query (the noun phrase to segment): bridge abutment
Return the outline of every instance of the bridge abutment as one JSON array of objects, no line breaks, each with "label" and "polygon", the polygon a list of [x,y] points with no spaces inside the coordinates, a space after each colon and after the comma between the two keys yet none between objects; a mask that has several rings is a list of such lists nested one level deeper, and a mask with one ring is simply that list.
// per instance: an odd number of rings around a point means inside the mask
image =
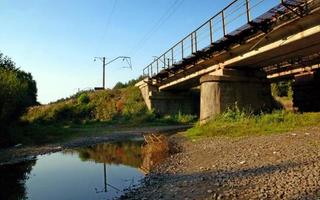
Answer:
[{"label": "bridge abutment", "polygon": [[200,95],[196,90],[179,90],[159,91],[157,87],[148,80],[144,80],[135,85],[140,88],[140,90],[146,104],[149,110],[154,110],[157,114],[164,115],[179,114],[177,113],[185,114],[199,115]]},{"label": "bridge abutment", "polygon": [[320,71],[316,71],[308,73],[307,73],[295,76],[294,81],[292,86],[293,92],[293,101],[294,107],[297,107],[299,111],[306,112],[316,111],[320,111]]},{"label": "bridge abutment", "polygon": [[204,123],[218,114],[219,114],[236,105],[238,108],[257,112],[271,108],[273,104],[273,100],[271,93],[270,84],[264,72],[260,70],[248,69],[239,70],[231,69],[221,69],[200,78],[201,89],[200,108],[200,122]]}]

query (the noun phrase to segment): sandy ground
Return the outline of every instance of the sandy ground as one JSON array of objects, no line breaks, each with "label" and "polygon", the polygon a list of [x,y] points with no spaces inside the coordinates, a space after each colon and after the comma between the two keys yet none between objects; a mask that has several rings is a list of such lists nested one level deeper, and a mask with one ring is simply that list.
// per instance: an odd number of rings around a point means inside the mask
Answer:
[{"label": "sandy ground", "polygon": [[180,151],[172,155],[163,163],[156,168],[145,180],[142,187],[123,196],[122,199],[320,199],[320,128],[308,128],[303,130],[283,134],[263,136],[256,136],[240,138],[208,138],[192,141],[184,138],[183,135],[170,137],[179,147]]}]

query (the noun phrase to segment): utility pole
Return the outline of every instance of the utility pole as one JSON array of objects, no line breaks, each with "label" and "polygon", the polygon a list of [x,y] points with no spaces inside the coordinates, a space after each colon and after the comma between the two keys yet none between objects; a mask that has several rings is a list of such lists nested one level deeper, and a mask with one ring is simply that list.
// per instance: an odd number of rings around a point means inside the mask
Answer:
[{"label": "utility pole", "polygon": [[132,67],[131,58],[126,56],[119,56],[106,63],[106,57],[96,57],[95,56],[94,61],[98,60],[102,61],[103,69],[103,76],[102,87],[95,87],[95,90],[99,90],[103,89],[102,90],[106,89],[106,84],[105,86],[106,80],[105,81],[106,77],[105,73],[106,71],[106,66],[119,59],[122,59],[122,61],[126,61],[128,65],[128,67],[124,67],[124,68],[128,68],[132,69]]},{"label": "utility pole", "polygon": [[103,70],[102,77],[102,87],[95,87],[95,90],[104,90],[105,88],[105,73],[106,61],[106,57],[95,57],[94,60],[95,61],[99,60],[102,61],[102,66]]},{"label": "utility pole", "polygon": [[105,89],[105,69],[106,63],[106,59],[107,58],[103,57],[103,89]]}]

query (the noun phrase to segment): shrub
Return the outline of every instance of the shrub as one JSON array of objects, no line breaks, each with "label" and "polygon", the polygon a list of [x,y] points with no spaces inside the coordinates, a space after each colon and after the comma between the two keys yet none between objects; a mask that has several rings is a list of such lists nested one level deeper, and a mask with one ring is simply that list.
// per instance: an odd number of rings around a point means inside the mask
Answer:
[{"label": "shrub", "polygon": [[272,83],[271,86],[272,94],[273,96],[284,97],[288,97],[292,98],[292,82],[290,81],[283,81],[276,83]]},{"label": "shrub", "polygon": [[79,95],[77,99],[78,100],[78,104],[88,104],[90,101],[90,99],[87,93],[83,93]]},{"label": "shrub", "polygon": [[138,88],[132,86],[122,90],[123,92],[123,96],[122,98],[124,103],[122,111],[122,114],[125,116],[139,115],[140,114],[146,113],[147,109],[144,102],[142,97]]}]

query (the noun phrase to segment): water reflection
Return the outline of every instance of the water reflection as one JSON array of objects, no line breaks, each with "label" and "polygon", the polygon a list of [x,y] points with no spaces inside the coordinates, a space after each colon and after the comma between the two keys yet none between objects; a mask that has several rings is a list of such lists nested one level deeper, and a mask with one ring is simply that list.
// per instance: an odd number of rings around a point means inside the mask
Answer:
[{"label": "water reflection", "polygon": [[71,150],[64,151],[64,153],[69,154],[78,154],[82,161],[93,161],[97,163],[118,164],[122,164],[133,167],[138,168],[145,174],[149,173],[155,166],[161,162],[168,156],[169,152],[169,144],[167,139],[164,135],[160,135],[151,134],[144,136],[144,141],[132,141],[112,143],[106,143],[84,148],[78,148]]},{"label": "water reflection", "polygon": [[14,165],[10,165],[0,166],[0,199],[9,200],[22,199],[26,199],[26,194],[25,181],[28,179],[33,166],[35,165],[36,161],[29,161]]},{"label": "water reflection", "polygon": [[100,144],[84,148],[78,148],[48,155],[38,156],[37,161],[30,161],[12,165],[0,166],[0,188],[0,199],[104,199],[111,199],[120,196],[124,190],[139,185],[140,181],[153,167],[164,159],[168,154],[169,147],[166,138],[162,136],[149,135],[145,137],[145,141],[133,141],[109,143]]},{"label": "water reflection", "polygon": [[105,143],[83,148],[77,148],[70,150],[63,151],[66,154],[78,154],[80,159],[83,161],[93,161],[97,163],[101,163],[114,164],[118,165],[121,164],[137,168],[139,167],[142,161],[141,152],[141,146],[143,143],[143,141],[126,141],[124,142]]}]

